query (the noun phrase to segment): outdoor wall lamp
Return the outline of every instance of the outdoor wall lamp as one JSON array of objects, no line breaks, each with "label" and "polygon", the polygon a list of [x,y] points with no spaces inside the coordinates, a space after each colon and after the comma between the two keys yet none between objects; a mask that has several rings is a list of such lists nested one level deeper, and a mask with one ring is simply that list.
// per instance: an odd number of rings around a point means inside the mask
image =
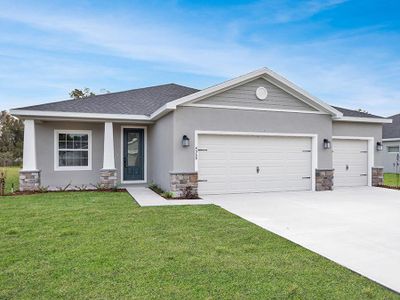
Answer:
[{"label": "outdoor wall lamp", "polygon": [[190,145],[190,140],[188,136],[187,135],[183,135],[182,140],[182,147],[189,147]]},{"label": "outdoor wall lamp", "polygon": [[329,139],[324,139],[323,142],[323,148],[326,149],[330,149],[331,147],[331,141],[327,140]]},{"label": "outdoor wall lamp", "polygon": [[383,149],[383,144],[381,142],[377,142],[376,147],[377,151],[382,151]]}]

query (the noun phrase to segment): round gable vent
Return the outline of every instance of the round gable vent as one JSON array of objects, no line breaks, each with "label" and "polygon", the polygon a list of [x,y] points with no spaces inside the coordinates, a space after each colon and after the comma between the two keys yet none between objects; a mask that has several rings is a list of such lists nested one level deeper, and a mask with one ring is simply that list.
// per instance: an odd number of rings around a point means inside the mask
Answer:
[{"label": "round gable vent", "polygon": [[266,88],[264,87],[258,87],[256,90],[256,97],[260,100],[265,100],[267,97],[268,96],[268,92]]}]

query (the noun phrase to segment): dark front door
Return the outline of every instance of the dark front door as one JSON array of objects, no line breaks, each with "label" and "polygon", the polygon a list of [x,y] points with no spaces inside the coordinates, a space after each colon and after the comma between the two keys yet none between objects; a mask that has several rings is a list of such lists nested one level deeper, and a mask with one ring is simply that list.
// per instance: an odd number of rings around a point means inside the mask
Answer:
[{"label": "dark front door", "polygon": [[144,129],[134,128],[124,128],[123,131],[123,181],[139,181],[144,180]]}]

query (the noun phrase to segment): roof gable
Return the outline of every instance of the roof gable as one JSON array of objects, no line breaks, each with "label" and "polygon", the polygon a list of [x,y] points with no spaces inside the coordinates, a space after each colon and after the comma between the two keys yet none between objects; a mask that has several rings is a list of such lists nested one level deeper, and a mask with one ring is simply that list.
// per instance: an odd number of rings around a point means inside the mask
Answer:
[{"label": "roof gable", "polygon": [[230,89],[242,84],[261,77],[267,80],[276,86],[284,90],[305,103],[319,111],[328,113],[335,117],[342,117],[342,113],[315,97],[305,91],[291,82],[272,71],[266,68],[263,68],[249,73],[197,92],[193,94],[186,96],[166,104],[164,107],[152,114],[153,117],[157,117],[162,115],[166,109],[173,110],[179,105],[185,105]]},{"label": "roof gable", "polygon": [[[230,88],[231,89],[226,90],[205,98],[192,102],[195,106],[224,107],[252,108],[259,109],[284,110],[291,110],[309,112],[315,112],[318,110],[280,88],[276,86],[264,78],[263,77],[259,77]],[[265,99],[260,99],[255,95],[258,88],[263,88],[267,91],[267,95]]]}]

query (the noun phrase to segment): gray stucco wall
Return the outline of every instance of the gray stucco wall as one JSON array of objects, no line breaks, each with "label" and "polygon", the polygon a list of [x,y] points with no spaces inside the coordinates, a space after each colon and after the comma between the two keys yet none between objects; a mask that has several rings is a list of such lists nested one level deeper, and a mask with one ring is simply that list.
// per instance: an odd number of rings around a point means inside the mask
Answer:
[{"label": "gray stucco wall", "polygon": [[[265,80],[265,79],[260,78],[226,91],[197,102],[195,104],[206,104],[230,106],[251,107],[259,108],[280,109],[315,111],[315,109],[276,86]],[[268,92],[268,96],[266,100],[259,100],[256,96],[256,89],[261,86],[266,88]]]},{"label": "gray stucco wall", "polygon": [[153,182],[159,185],[163,190],[170,190],[170,185],[169,172],[173,170],[173,142],[174,116],[174,112],[172,112],[157,121],[155,124],[148,127],[148,154],[149,152],[148,161],[149,183]]},{"label": "gray stucco wall", "polygon": [[400,140],[398,141],[383,142],[384,147],[383,154],[383,160],[384,172],[387,173],[395,173],[396,171],[396,169],[394,165],[395,161],[396,161],[397,153],[392,153],[394,152],[389,153],[387,147],[390,146],[399,146],[400,148]]},{"label": "gray stucco wall", "polygon": [[[155,124],[147,125],[147,181],[156,183],[166,190],[170,189],[170,171],[183,172],[194,172],[194,152],[195,130],[226,131],[272,133],[293,133],[318,134],[318,168],[323,169],[332,168],[332,151],[322,149],[322,142],[324,138],[332,139],[332,135],[374,137],[375,143],[382,140],[382,124],[376,124],[341,122],[332,123],[330,115],[261,111],[256,111],[185,107],[178,107],[176,111],[170,113],[158,120]],[[59,122],[48,121],[36,124],[37,148],[37,157],[38,167],[41,171],[42,186],[64,186],[71,182],[71,185],[92,184],[99,182],[99,171],[102,167],[104,123],[90,122]],[[54,129],[77,130],[92,130],[92,170],[70,171],[54,171]],[[121,182],[121,128],[124,124],[114,123],[114,139],[115,165],[118,171],[118,181]],[[382,166],[384,153],[375,151],[375,166]],[[191,139],[190,147],[184,149],[181,144],[183,135],[187,135]],[[136,126],[130,124],[126,126]]]},{"label": "gray stucco wall", "polygon": [[382,141],[382,128],[383,128],[382,124],[368,123],[344,122],[333,122],[333,136],[342,136],[365,137],[374,137],[374,149],[375,167],[383,167],[383,155],[382,151],[376,151],[376,144],[378,141]]},{"label": "gray stucco wall", "polygon": [[[84,185],[97,184],[101,176],[99,172],[102,167],[103,162],[104,132],[104,123],[68,121],[58,122],[47,121],[40,123],[36,123],[37,155],[37,161],[38,167],[41,171],[41,186],[63,187],[70,183],[72,187],[78,185],[86,184]],[[54,171],[54,130],[92,130],[92,170],[62,171]],[[146,126],[141,124],[125,124],[113,123],[114,141],[115,166],[118,171],[118,182],[121,183],[121,126]],[[147,150],[147,162],[151,161],[149,157],[149,150],[153,148],[149,140]],[[152,169],[148,167],[147,179],[149,178]]]},{"label": "gray stucco wall", "polygon": [[[104,123],[78,122],[54,122],[47,121],[40,123],[36,123],[36,141],[37,163],[38,167],[41,171],[41,186],[64,187],[71,182],[71,186],[85,184],[95,184],[99,182],[99,171],[102,167],[103,155],[103,147]],[[92,130],[92,170],[66,171],[54,171],[54,130],[73,130]]]},{"label": "gray stucco wall", "polygon": [[[174,114],[175,123],[173,148],[174,150],[174,171],[194,171],[194,150],[195,130],[231,131],[248,132],[273,133],[293,133],[314,134],[318,134],[318,168],[332,168],[332,155],[331,151],[322,149],[322,140],[325,138],[331,139],[332,135],[332,123],[330,115],[280,112],[221,109],[190,107],[178,107]],[[184,148],[181,145],[182,135],[187,135],[191,141],[190,147]]]}]

